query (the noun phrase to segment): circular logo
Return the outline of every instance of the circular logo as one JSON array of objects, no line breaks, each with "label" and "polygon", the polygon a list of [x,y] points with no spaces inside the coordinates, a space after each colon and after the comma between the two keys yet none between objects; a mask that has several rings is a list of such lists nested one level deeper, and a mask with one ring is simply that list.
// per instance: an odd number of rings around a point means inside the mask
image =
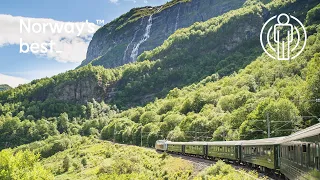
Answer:
[{"label": "circular logo", "polygon": [[[294,59],[302,53],[305,48],[307,41],[307,33],[304,26],[296,17],[283,13],[279,15],[271,17],[263,26],[260,35],[260,39],[261,45],[263,49],[267,55],[274,59],[281,60],[289,60]],[[304,41],[301,40],[304,39]]]}]

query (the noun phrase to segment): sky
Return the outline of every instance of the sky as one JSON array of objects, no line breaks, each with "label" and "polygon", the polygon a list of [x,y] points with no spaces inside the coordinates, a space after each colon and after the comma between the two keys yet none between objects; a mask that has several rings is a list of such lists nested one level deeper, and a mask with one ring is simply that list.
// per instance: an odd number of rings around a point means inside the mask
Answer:
[{"label": "sky", "polygon": [[102,24],[97,22],[97,20],[103,20],[107,23],[127,12],[134,7],[151,6],[157,6],[165,3],[170,0],[70,0],[33,0],[29,1],[17,0],[2,0],[0,4],[0,84],[8,84],[13,87],[41,78],[48,77],[76,68],[85,58],[88,45],[94,33]]}]

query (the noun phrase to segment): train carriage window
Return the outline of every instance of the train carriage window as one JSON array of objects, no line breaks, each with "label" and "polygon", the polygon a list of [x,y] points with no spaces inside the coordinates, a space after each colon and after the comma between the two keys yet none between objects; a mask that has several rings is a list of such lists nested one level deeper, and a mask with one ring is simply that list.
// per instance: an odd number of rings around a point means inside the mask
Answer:
[{"label": "train carriage window", "polygon": [[307,147],[304,143],[302,146],[302,152],[305,153],[307,152]]}]

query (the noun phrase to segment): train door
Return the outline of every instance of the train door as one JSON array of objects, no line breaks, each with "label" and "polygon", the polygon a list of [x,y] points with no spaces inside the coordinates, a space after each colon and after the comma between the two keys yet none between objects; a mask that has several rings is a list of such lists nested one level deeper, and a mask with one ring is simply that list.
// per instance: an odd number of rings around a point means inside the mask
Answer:
[{"label": "train door", "polygon": [[316,167],[319,171],[319,162],[320,164],[319,159],[319,144],[316,144],[316,156],[315,161]]},{"label": "train door", "polygon": [[208,154],[208,145],[204,145],[203,148],[204,157],[207,158]]},{"label": "train door", "polygon": [[273,153],[272,152],[271,155],[273,154],[274,161],[273,164],[274,162],[274,168],[278,169],[277,168],[279,167],[280,163],[280,149],[279,145],[274,145],[273,149]]},{"label": "train door", "polygon": [[307,145],[306,144],[302,144],[301,147],[301,158],[302,156],[301,160],[301,164],[306,167],[307,167],[307,163],[308,165],[307,160]]}]

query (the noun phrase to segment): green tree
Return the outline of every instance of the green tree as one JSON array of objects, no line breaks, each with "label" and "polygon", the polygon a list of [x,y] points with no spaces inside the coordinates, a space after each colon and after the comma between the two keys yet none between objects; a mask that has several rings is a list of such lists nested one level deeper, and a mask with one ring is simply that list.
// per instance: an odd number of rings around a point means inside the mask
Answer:
[{"label": "green tree", "polygon": [[19,151],[15,154],[12,149],[7,149],[0,152],[0,179],[5,180],[36,180],[40,179],[47,180],[53,180],[54,178],[53,174],[49,171],[44,168],[39,162],[39,155],[35,155],[30,151]]}]

